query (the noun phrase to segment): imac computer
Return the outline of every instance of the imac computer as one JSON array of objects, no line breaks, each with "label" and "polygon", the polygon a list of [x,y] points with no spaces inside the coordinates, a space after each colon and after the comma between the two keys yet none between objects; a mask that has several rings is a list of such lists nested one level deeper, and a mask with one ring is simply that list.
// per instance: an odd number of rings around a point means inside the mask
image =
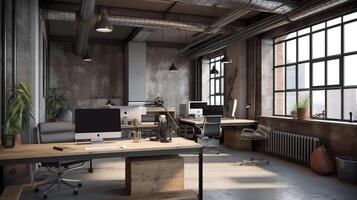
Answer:
[{"label": "imac computer", "polygon": [[203,109],[207,106],[207,102],[199,101],[189,101],[188,104],[188,113],[189,115],[193,115],[196,117],[194,118],[199,118],[203,117]]},{"label": "imac computer", "polygon": [[76,141],[81,140],[91,140],[91,142],[101,142],[107,138],[121,138],[121,126],[120,109],[102,108],[104,109],[75,109],[75,137]]}]

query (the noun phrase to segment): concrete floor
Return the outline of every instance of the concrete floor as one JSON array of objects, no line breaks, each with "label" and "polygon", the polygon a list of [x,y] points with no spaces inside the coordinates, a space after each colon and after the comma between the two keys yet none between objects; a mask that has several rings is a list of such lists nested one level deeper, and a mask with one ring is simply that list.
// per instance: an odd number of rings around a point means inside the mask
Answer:
[{"label": "concrete floor", "polygon": [[[341,182],[335,177],[323,177],[315,174],[308,168],[270,157],[264,154],[249,152],[240,152],[222,148],[221,154],[217,155],[213,152],[207,152],[204,156],[204,200],[301,200],[357,200],[357,185],[353,185]],[[70,178],[78,178],[82,180],[84,186],[80,188],[78,196],[72,196],[72,190],[65,188],[58,188],[48,194],[49,199],[58,200],[70,199],[85,200],[97,200],[111,198],[116,196],[122,193],[124,189],[124,164],[123,159],[104,159],[94,161],[95,169],[94,174],[90,174],[84,169],[80,170],[70,175]],[[185,189],[197,190],[197,173],[198,171],[196,155],[185,154],[185,174]],[[262,158],[270,160],[270,165],[260,166],[238,166],[236,162],[244,159],[248,159],[251,156]],[[42,199],[42,193],[35,194],[30,188],[24,190],[21,200],[33,200]]]}]

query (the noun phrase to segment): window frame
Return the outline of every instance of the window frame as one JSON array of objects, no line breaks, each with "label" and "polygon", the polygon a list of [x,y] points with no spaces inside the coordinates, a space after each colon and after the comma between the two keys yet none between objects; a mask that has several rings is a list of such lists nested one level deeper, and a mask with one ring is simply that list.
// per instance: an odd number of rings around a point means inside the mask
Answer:
[{"label": "window frame", "polygon": [[[355,19],[344,21],[343,17],[357,11],[353,11],[346,14],[326,19],[308,26],[302,27],[297,30],[286,33],[273,38],[273,116],[291,117],[291,113],[288,113],[287,96],[287,92],[295,92],[296,100],[295,98],[295,103],[297,103],[299,98],[299,92],[307,91],[309,92],[310,112],[311,119],[313,115],[313,91],[323,90],[325,95],[324,106],[325,116],[322,118],[314,118],[316,119],[336,121],[349,121],[349,119],[344,119],[344,89],[357,89],[357,85],[351,85],[345,86],[344,67],[344,57],[352,55],[357,55],[357,50],[345,53],[344,44],[344,35],[345,25],[352,23],[357,23],[357,19]],[[341,115],[339,119],[327,118],[328,114],[327,106],[328,108],[327,95],[328,91],[337,89],[341,91],[341,95],[340,99],[341,105]],[[340,53],[328,56],[328,30],[336,27],[340,27]],[[324,39],[325,46],[324,57],[312,58],[313,54],[313,34],[324,31],[325,38]],[[328,68],[327,61],[339,59],[339,84],[328,85]],[[324,62],[324,85],[320,86],[313,86],[313,64],[318,62]],[[309,63],[309,88],[299,88],[298,82],[299,76],[299,65]],[[299,61],[299,39],[306,36],[309,36],[309,59],[301,61]],[[287,42],[291,41],[296,40],[296,62],[291,63],[287,63]],[[295,66],[295,89],[287,89],[287,67],[291,66]],[[275,102],[276,104],[275,93],[284,92],[284,114],[276,114],[276,109]],[[275,70],[280,67],[284,68],[284,90],[276,90],[276,75]],[[284,43],[284,64],[280,65],[276,65],[276,45],[280,44]],[[327,22],[340,17],[340,22],[331,26],[327,26]],[[324,23],[324,28],[312,31],[312,26]],[[309,29],[310,32],[299,35],[298,31]],[[281,38],[285,36],[295,34],[295,36],[282,40]]]},{"label": "window frame", "polygon": [[[224,105],[224,87],[222,92],[222,82],[224,85],[224,63],[221,62],[224,56],[224,54],[220,54],[209,58],[209,72],[213,66],[214,64],[215,66],[216,62],[219,62],[219,68],[217,65],[216,68],[219,72],[219,74],[214,74],[213,77],[210,75],[213,75],[209,73],[209,99],[208,101],[209,105]],[[214,92],[212,95],[211,88],[212,87],[211,83],[212,80],[214,80]],[[216,83],[217,79],[219,83],[219,88],[218,92],[216,91],[217,87]],[[216,102],[217,95],[220,99],[220,104],[217,104],[217,100]],[[212,103],[211,98],[214,97],[214,101]]]}]

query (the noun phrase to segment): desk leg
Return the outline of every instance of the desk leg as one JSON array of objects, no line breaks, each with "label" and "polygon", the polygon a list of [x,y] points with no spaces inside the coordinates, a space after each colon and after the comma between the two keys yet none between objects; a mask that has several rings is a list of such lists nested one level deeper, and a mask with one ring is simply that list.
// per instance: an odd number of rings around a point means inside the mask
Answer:
[{"label": "desk leg", "polygon": [[198,194],[198,198],[199,200],[203,200],[203,150],[202,148],[199,152],[199,161],[198,165],[199,163],[198,185],[199,189]]}]

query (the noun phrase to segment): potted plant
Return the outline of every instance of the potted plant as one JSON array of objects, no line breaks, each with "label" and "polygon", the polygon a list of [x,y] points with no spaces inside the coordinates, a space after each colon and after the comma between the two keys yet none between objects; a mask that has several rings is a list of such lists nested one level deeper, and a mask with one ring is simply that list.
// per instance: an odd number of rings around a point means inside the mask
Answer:
[{"label": "potted plant", "polygon": [[308,120],[310,118],[309,107],[310,103],[309,105],[309,99],[310,98],[306,97],[301,101],[299,101],[297,111],[297,118],[301,120]]},{"label": "potted plant", "polygon": [[11,95],[8,102],[8,112],[7,117],[5,122],[4,131],[3,143],[4,147],[10,147],[14,146],[21,145],[21,135],[26,128],[27,125],[30,118],[32,118],[31,111],[32,99],[31,101],[30,87],[27,83],[21,82],[16,85],[16,87],[11,91]]},{"label": "potted plant", "polygon": [[56,121],[56,118],[60,112],[68,111],[70,108],[68,101],[63,92],[58,88],[49,88],[47,92],[46,99],[46,106],[47,120],[50,121]]},{"label": "potted plant", "polygon": [[297,115],[298,105],[299,104],[295,103],[291,112],[291,116],[293,119],[297,119]]}]

